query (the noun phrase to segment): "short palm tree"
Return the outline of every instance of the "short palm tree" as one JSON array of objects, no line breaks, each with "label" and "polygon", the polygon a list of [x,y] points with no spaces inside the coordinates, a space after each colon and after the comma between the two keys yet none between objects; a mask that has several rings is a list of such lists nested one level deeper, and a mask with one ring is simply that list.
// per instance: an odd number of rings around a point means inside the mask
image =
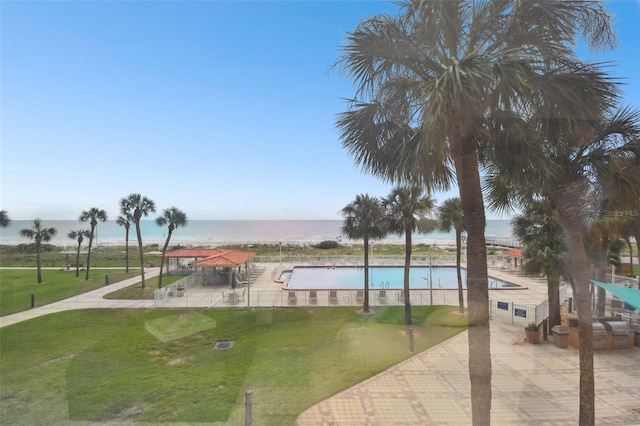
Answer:
[{"label": "short palm tree", "polygon": [[369,313],[369,246],[370,240],[382,239],[386,235],[384,210],[378,198],[369,196],[368,194],[358,194],[355,199],[340,211],[344,219],[342,230],[343,234],[349,238],[354,240],[363,239],[364,243],[364,301],[363,308],[364,312]]},{"label": "short palm tree", "polygon": [[10,219],[6,210],[0,210],[0,227],[4,228],[9,226],[10,222]]},{"label": "short palm tree", "polygon": [[41,262],[41,248],[42,242],[48,242],[57,234],[57,230],[52,227],[43,227],[42,223],[40,219],[34,219],[32,228],[20,229],[20,236],[31,239],[35,242],[37,270],[37,282],[38,284],[42,283]]},{"label": "short palm tree", "polygon": [[524,246],[523,252],[525,259],[523,266],[523,272],[527,274],[538,274],[542,273],[546,274],[549,308],[549,326],[552,327],[561,324],[559,290],[561,277],[570,273],[569,256],[566,241],[557,214],[552,208],[552,204],[547,200],[532,201],[527,204],[522,214],[513,218],[511,223],[514,236],[520,240]]},{"label": "short palm tree", "polygon": [[90,238],[90,231],[81,229],[82,230],[76,230],[68,232],[68,237],[76,241],[77,241],[76,264],[76,277],[79,277],[80,257],[80,253],[81,245],[85,238]]},{"label": "short palm tree", "polygon": [[155,212],[155,205],[154,201],[138,193],[133,193],[120,200],[121,211],[125,211],[130,212],[135,224],[137,238],[138,242],[141,277],[141,288],[145,290],[146,286],[144,272],[144,258],[140,221],[142,217],[146,217],[151,213]]},{"label": "short palm tree", "polygon": [[405,317],[405,324],[408,326],[412,325],[409,278],[412,249],[412,234],[416,231],[420,231],[419,225],[421,222],[434,207],[434,201],[430,195],[425,195],[422,187],[415,185],[407,186],[396,186],[386,198],[382,199],[382,204],[385,209],[386,215],[387,228],[389,232],[399,235],[405,235],[405,254],[403,287],[404,291]]},{"label": "short palm tree", "polygon": [[121,205],[121,215],[117,216],[116,222],[118,225],[125,228],[125,255],[126,273],[129,273],[129,236],[130,226],[133,219],[131,214],[126,207]]},{"label": "short palm tree", "polygon": [[461,269],[462,234],[465,231],[464,218],[461,201],[457,196],[444,201],[438,209],[438,216],[440,228],[443,232],[450,232],[453,227],[455,232],[456,248],[456,262],[458,289],[459,309],[460,313],[464,313],[464,296]]},{"label": "short palm tree", "polygon": [[162,250],[162,258],[160,267],[160,271],[158,288],[162,288],[162,275],[166,252],[173,232],[177,227],[183,227],[187,225],[187,217],[185,213],[175,207],[170,207],[170,208],[163,210],[162,216],[156,218],[156,224],[160,226],[168,225],[168,232],[166,240]]},{"label": "short palm tree", "polygon": [[85,222],[89,221],[90,225],[90,233],[88,246],[87,261],[85,273],[85,281],[89,279],[90,267],[91,250],[96,228],[99,221],[105,222],[107,219],[107,215],[106,211],[95,207],[82,212],[79,218],[80,221]]},{"label": "short palm tree", "polygon": [[[637,190],[640,186],[640,177],[630,169],[640,167],[640,113],[627,108],[609,111],[600,109],[600,113],[576,123],[573,117],[560,118],[563,114],[552,110],[562,105],[549,105],[549,110],[544,115],[534,116],[527,123],[529,131],[522,139],[528,141],[526,160],[514,167],[513,155],[495,156],[489,172],[488,182],[511,185],[513,198],[540,197],[549,200],[563,230],[570,256],[571,274],[574,281],[574,300],[578,315],[579,330],[580,388],[580,423],[593,424],[595,391],[594,385],[591,297],[587,256],[585,249],[584,226],[584,212],[590,208],[590,194],[606,187],[607,192],[637,197]],[[498,196],[493,197],[493,202],[508,203],[507,191],[498,190]],[[590,103],[603,109],[602,100],[585,100],[579,103]],[[603,78],[597,74],[592,77],[596,80]]]}]

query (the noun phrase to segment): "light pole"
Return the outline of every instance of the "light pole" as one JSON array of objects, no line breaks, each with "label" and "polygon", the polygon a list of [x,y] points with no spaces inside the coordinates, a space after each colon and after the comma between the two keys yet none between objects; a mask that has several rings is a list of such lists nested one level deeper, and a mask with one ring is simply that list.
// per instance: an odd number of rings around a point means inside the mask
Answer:
[{"label": "light pole", "polygon": [[279,242],[279,262],[281,266],[282,263],[282,242]]},{"label": "light pole", "polygon": [[429,248],[429,276],[430,296],[430,305],[433,305],[433,296],[432,275],[432,252],[431,250],[432,246],[430,243]]},{"label": "light pole", "polygon": [[250,273],[249,269],[250,249],[253,247],[250,243],[247,247],[247,298],[247,306],[250,307]]}]

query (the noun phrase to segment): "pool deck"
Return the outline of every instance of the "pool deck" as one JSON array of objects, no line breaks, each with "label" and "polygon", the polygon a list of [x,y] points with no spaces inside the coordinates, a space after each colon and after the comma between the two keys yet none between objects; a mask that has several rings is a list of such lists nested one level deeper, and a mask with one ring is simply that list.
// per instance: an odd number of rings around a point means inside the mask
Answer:
[{"label": "pool deck", "polygon": [[[471,425],[471,413],[467,333],[463,332],[384,371],[311,407],[299,416],[297,424],[302,426],[349,425]],[[578,350],[573,348],[560,349],[548,341],[535,346],[524,341],[523,328],[491,321],[492,393],[492,425],[577,425],[579,396]],[[596,425],[640,425],[640,348],[596,352],[594,356],[596,391]],[[0,318],[0,327],[55,312],[76,309],[99,308],[154,308],[154,300],[108,300],[103,295],[135,283],[133,278],[58,302]],[[519,303],[538,303],[546,298],[546,280],[527,278],[515,272],[490,268],[488,275],[525,286],[519,290],[491,290],[501,292],[501,299]],[[252,291],[279,291],[282,285],[271,280],[271,271],[279,264],[269,264],[265,272],[252,282]],[[158,267],[146,270],[147,279],[158,274]]]},{"label": "pool deck", "polygon": [[[339,425],[472,425],[468,357],[468,333],[463,332],[384,371],[311,407],[298,417],[297,424],[302,426]],[[579,405],[579,367],[578,350],[571,347],[563,349],[546,342],[536,345],[525,342],[522,327],[491,321],[492,397],[491,423],[495,425],[577,425]],[[595,400],[596,425],[640,425],[640,347],[609,351],[596,351],[594,355],[596,395]],[[501,290],[503,298],[507,297],[517,303],[538,303],[546,298],[546,281],[523,276],[519,273],[490,268],[488,275],[525,286],[527,290]]]}]

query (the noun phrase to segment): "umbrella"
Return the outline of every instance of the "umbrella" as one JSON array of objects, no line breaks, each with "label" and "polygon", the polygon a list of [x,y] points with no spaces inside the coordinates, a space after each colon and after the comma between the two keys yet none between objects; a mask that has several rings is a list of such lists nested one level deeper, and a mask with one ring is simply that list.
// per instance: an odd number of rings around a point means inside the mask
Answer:
[{"label": "umbrella", "polygon": [[238,282],[235,271],[233,272],[232,273],[232,279],[231,288],[235,290],[238,286]]},{"label": "umbrella", "polygon": [[595,284],[601,287],[619,298],[623,300],[629,305],[635,308],[640,310],[640,289],[629,288],[625,287],[621,287],[608,284],[594,280],[590,280]]}]

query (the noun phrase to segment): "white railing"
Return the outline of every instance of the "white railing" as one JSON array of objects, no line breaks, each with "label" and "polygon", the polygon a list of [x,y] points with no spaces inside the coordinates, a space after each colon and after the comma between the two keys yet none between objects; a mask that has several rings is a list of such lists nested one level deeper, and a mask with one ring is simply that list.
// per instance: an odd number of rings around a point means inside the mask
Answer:
[{"label": "white railing", "polygon": [[[549,303],[548,299],[538,304],[519,304],[502,300],[489,299],[489,303],[490,319],[503,322],[507,322],[514,325],[520,325],[525,326],[532,322],[539,324],[549,316]],[[561,304],[568,300],[570,292],[570,286],[566,284],[559,288],[560,298],[559,303]]]},{"label": "white railing", "polygon": [[[364,291],[354,290],[299,290],[295,291],[281,290],[251,290],[250,286],[242,289],[246,291],[241,298],[229,298],[224,295],[229,290],[198,290],[192,289],[184,292],[182,297],[174,297],[156,298],[156,307],[175,307],[190,308],[203,307],[208,308],[241,307],[282,307],[305,306],[362,306],[364,299]],[[458,305],[458,290],[439,290],[420,289],[410,291],[410,301],[412,305]],[[370,289],[369,294],[369,306],[399,306],[404,304],[403,292],[399,289]]]}]

